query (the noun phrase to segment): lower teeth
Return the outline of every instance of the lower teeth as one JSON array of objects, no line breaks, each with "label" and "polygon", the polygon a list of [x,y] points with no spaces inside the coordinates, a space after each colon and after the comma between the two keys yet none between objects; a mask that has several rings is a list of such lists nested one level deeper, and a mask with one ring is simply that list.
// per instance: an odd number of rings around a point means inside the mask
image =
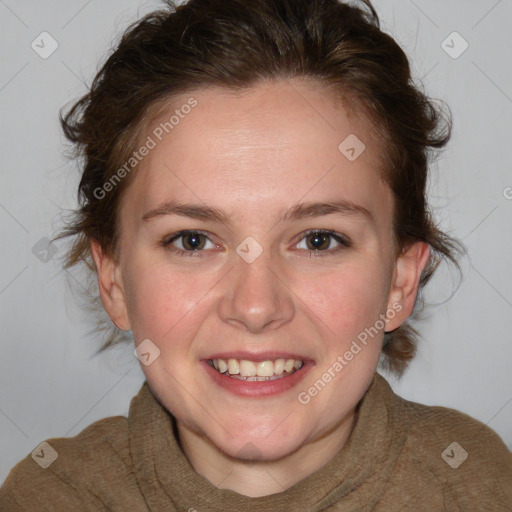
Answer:
[{"label": "lower teeth", "polygon": [[235,379],[252,382],[256,381],[259,382],[263,381],[276,380],[293,374],[297,370],[294,370],[290,373],[285,372],[280,375],[274,375],[269,377],[267,376],[251,376],[245,377],[238,374],[230,374],[227,372],[222,373],[222,375],[228,376]]}]

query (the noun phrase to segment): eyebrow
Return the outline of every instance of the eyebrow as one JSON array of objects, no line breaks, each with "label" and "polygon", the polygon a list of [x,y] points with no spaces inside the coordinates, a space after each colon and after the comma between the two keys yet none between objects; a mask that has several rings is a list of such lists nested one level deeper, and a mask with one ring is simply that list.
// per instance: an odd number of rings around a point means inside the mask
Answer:
[{"label": "eyebrow", "polygon": [[[346,216],[354,216],[364,218],[375,224],[375,219],[370,211],[361,205],[356,204],[350,201],[342,200],[336,201],[301,203],[295,205],[282,215],[278,222],[297,220],[335,214]],[[223,210],[218,208],[200,204],[181,204],[175,201],[168,201],[149,211],[142,216],[142,221],[149,221],[158,217],[170,215],[177,215],[203,221],[209,221],[223,223],[227,225],[231,225],[229,215]]]}]

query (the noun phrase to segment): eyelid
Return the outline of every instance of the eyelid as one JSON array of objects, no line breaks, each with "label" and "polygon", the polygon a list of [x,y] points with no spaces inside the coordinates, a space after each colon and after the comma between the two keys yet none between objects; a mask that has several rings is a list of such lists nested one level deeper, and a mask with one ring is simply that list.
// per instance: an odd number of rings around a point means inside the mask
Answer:
[{"label": "eyelid", "polygon": [[[192,234],[199,234],[204,236],[211,241],[214,245],[218,246],[211,238],[212,234],[208,232],[198,229],[185,229],[187,230],[182,230],[175,233],[171,235],[165,237],[162,241],[162,246],[167,246],[171,244],[176,240],[187,235]],[[192,253],[197,252],[203,252],[201,251],[182,251],[184,252],[188,252]],[[181,249],[177,249],[178,251]]]},{"label": "eyelid", "polygon": [[[301,241],[308,236],[315,233],[319,233],[325,235],[329,235],[343,245],[350,247],[352,244],[351,240],[345,235],[341,233],[337,232],[333,230],[317,228],[313,228],[304,232],[299,235],[298,241]],[[326,250],[322,252],[327,252]]]}]

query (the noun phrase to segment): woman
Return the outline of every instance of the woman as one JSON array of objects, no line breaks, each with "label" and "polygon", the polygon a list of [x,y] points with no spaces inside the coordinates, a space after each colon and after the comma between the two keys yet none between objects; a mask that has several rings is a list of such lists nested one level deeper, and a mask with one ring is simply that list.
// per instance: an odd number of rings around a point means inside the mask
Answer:
[{"label": "woman", "polygon": [[421,291],[443,258],[455,263],[460,244],[437,228],[425,201],[429,153],[446,145],[450,124],[411,81],[408,60],[393,39],[379,30],[377,15],[368,1],[355,6],[331,0],[190,0],[186,5],[150,14],[129,29],[96,78],[89,92],[61,119],[65,133],[85,158],[80,189],[81,208],[63,236],[75,236],[67,261],[68,267],[85,261],[96,273],[102,303],[116,328],[104,346],[114,344],[123,330],[132,332],[146,382],[132,401],[128,418],[114,416],[95,423],[73,438],[50,439],[12,470],[1,492],[2,510],[209,510],[511,510],[512,455],[497,434],[476,420],[451,409],[425,406],[399,398],[376,370],[380,358],[399,376],[415,353],[415,332],[407,320],[421,305]]}]

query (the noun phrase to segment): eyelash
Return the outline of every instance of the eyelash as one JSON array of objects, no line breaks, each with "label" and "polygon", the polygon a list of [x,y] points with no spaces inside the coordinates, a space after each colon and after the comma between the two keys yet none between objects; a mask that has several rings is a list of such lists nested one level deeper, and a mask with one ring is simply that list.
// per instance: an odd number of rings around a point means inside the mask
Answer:
[{"label": "eyelash", "polygon": [[[335,249],[325,250],[307,250],[310,254],[310,258],[331,256],[336,254],[342,250],[351,247],[352,243],[345,237],[335,232],[330,230],[312,229],[305,232],[297,243],[297,244],[310,235],[314,234],[318,234],[330,236],[336,240],[341,245]],[[190,234],[197,234],[205,236],[209,239],[208,233],[198,230],[182,230],[162,240],[161,245],[166,248],[178,239]],[[171,250],[178,256],[195,257],[202,257],[198,255],[205,250],[183,250],[175,248]]]}]

